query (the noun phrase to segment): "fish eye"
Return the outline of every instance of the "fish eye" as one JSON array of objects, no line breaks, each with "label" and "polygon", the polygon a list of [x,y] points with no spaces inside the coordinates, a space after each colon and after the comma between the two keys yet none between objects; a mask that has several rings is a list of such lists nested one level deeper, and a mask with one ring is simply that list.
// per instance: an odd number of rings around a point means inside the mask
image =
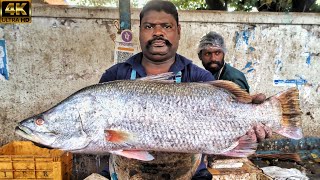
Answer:
[{"label": "fish eye", "polygon": [[40,118],[38,119],[36,119],[35,122],[36,125],[40,126],[44,124],[44,120]]}]

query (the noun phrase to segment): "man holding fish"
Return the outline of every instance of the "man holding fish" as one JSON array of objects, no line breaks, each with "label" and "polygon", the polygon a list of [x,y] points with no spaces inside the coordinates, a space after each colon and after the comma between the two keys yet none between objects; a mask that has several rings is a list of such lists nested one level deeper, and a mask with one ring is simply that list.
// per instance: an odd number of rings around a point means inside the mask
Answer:
[{"label": "man holding fish", "polygon": [[[168,72],[172,72],[175,74],[174,79],[176,83],[185,82],[205,82],[215,80],[211,73],[193,64],[192,61],[176,53],[180,39],[181,27],[179,23],[178,13],[175,6],[170,1],[149,1],[140,13],[140,21],[139,38],[142,51],[130,58],[125,62],[117,64],[106,70],[100,79],[100,83],[118,80],[130,79],[133,80],[151,75],[155,75]],[[259,124],[246,133],[253,139],[263,140],[266,137],[271,136],[271,129]],[[199,167],[194,175],[193,179],[212,179],[212,175],[208,172],[202,156]],[[243,75],[244,80],[242,84],[236,81],[237,84],[249,92],[249,87]],[[260,103],[264,100],[264,96],[259,95],[257,96],[252,96],[254,101]],[[225,46],[219,46],[216,50],[222,51],[220,55],[225,52]],[[205,53],[201,54],[201,52],[208,51],[207,49],[202,49],[198,51],[201,58]],[[222,38],[222,44],[219,40],[215,45],[224,45]],[[210,69],[204,63],[204,67],[210,71]],[[108,172],[104,172],[104,176],[108,174]],[[220,79],[217,75],[215,79]]]},{"label": "man holding fish", "polygon": [[211,175],[207,170],[201,154],[209,154],[238,157],[247,157],[255,152],[257,138],[262,139],[271,132],[264,125],[270,127],[272,131],[289,138],[298,139],[302,138],[301,119],[301,113],[299,102],[299,92],[295,87],[270,97],[261,104],[254,104],[256,97],[251,96],[232,81],[214,80],[210,72],[193,65],[191,61],[176,53],[180,37],[181,29],[176,8],[170,1],[149,1],[140,13],[140,28],[139,33],[142,52],[130,58],[124,63],[117,64],[106,71],[101,78],[100,83],[81,89],[48,110],[19,122],[14,132],[22,137],[46,146],[76,153],[93,154],[100,155],[109,153],[120,156],[111,155],[109,164],[112,179],[175,179],[211,179]]}]

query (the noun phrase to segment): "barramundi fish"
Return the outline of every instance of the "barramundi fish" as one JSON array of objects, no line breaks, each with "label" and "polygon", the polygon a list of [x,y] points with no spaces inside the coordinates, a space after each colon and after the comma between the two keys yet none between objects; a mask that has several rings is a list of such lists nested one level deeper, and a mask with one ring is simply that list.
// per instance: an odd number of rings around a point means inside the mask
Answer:
[{"label": "barramundi fish", "polygon": [[46,146],[76,153],[95,154],[111,153],[131,158],[147,161],[154,159],[148,151],[157,151],[212,154],[239,157],[245,157],[254,153],[258,143],[246,136],[247,131],[260,122],[272,129],[272,131],[289,138],[298,139],[302,138],[301,121],[301,111],[299,105],[299,91],[294,87],[270,97],[261,104],[253,104],[251,96],[233,82],[220,80],[200,83],[171,83],[159,78],[173,75],[169,73],[157,76],[144,78],[137,80],[120,80],[88,86],[78,91],[48,110],[39,114],[21,121],[16,128],[15,133],[27,139]]}]

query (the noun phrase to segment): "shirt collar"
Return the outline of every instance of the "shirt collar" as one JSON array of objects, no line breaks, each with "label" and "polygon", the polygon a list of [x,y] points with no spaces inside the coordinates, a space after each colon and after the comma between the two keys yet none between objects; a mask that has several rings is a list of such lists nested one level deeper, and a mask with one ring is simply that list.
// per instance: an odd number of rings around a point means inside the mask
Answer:
[{"label": "shirt collar", "polygon": [[180,55],[176,54],[175,59],[175,61],[171,66],[169,70],[171,72],[178,73],[178,72],[183,70],[185,68],[186,64],[187,64],[191,63],[187,61],[184,61],[182,57]]},{"label": "shirt collar", "polygon": [[[126,62],[127,63],[131,65],[133,69],[135,69],[137,73],[140,77],[144,77],[147,75],[145,70],[141,63],[143,54],[141,52],[137,54],[128,59]],[[183,70],[184,69],[186,65],[191,63],[192,62],[187,60],[184,57],[177,54],[176,53],[175,60],[175,61],[171,66],[169,70],[171,72],[178,73],[178,72]]]},{"label": "shirt collar", "polygon": [[134,69],[140,77],[144,77],[147,76],[147,75],[143,66],[142,65],[141,61],[142,59],[142,52],[141,52],[137,54],[128,59],[126,62],[132,66],[132,69]]},{"label": "shirt collar", "polygon": [[223,67],[214,75],[217,80],[220,80],[221,77],[224,73],[226,67],[226,63],[224,61]]}]

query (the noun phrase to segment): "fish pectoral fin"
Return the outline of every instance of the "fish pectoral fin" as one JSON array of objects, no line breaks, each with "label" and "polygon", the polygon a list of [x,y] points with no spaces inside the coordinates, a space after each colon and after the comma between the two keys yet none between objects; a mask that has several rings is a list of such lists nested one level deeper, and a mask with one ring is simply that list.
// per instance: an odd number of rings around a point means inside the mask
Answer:
[{"label": "fish pectoral fin", "polygon": [[129,158],[145,161],[150,161],[154,159],[154,158],[150,153],[146,151],[134,150],[119,150],[115,151],[110,151],[110,153],[122,156]]},{"label": "fish pectoral fin", "polygon": [[252,139],[248,135],[244,135],[237,141],[230,146],[230,147],[220,154],[221,155],[235,157],[247,157],[255,153],[256,149],[257,149],[258,143]]},{"label": "fish pectoral fin", "polygon": [[206,82],[206,83],[214,86],[217,87],[224,89],[231,93],[237,101],[245,103],[250,103],[252,102],[252,98],[248,92],[247,92],[238,85],[235,83],[231,81],[221,80],[218,80],[214,81]]},{"label": "fish pectoral fin", "polygon": [[124,144],[130,145],[131,143],[136,141],[136,139],[134,135],[130,133],[124,131],[116,130],[105,130],[105,137],[106,141],[113,142],[111,143]]}]

